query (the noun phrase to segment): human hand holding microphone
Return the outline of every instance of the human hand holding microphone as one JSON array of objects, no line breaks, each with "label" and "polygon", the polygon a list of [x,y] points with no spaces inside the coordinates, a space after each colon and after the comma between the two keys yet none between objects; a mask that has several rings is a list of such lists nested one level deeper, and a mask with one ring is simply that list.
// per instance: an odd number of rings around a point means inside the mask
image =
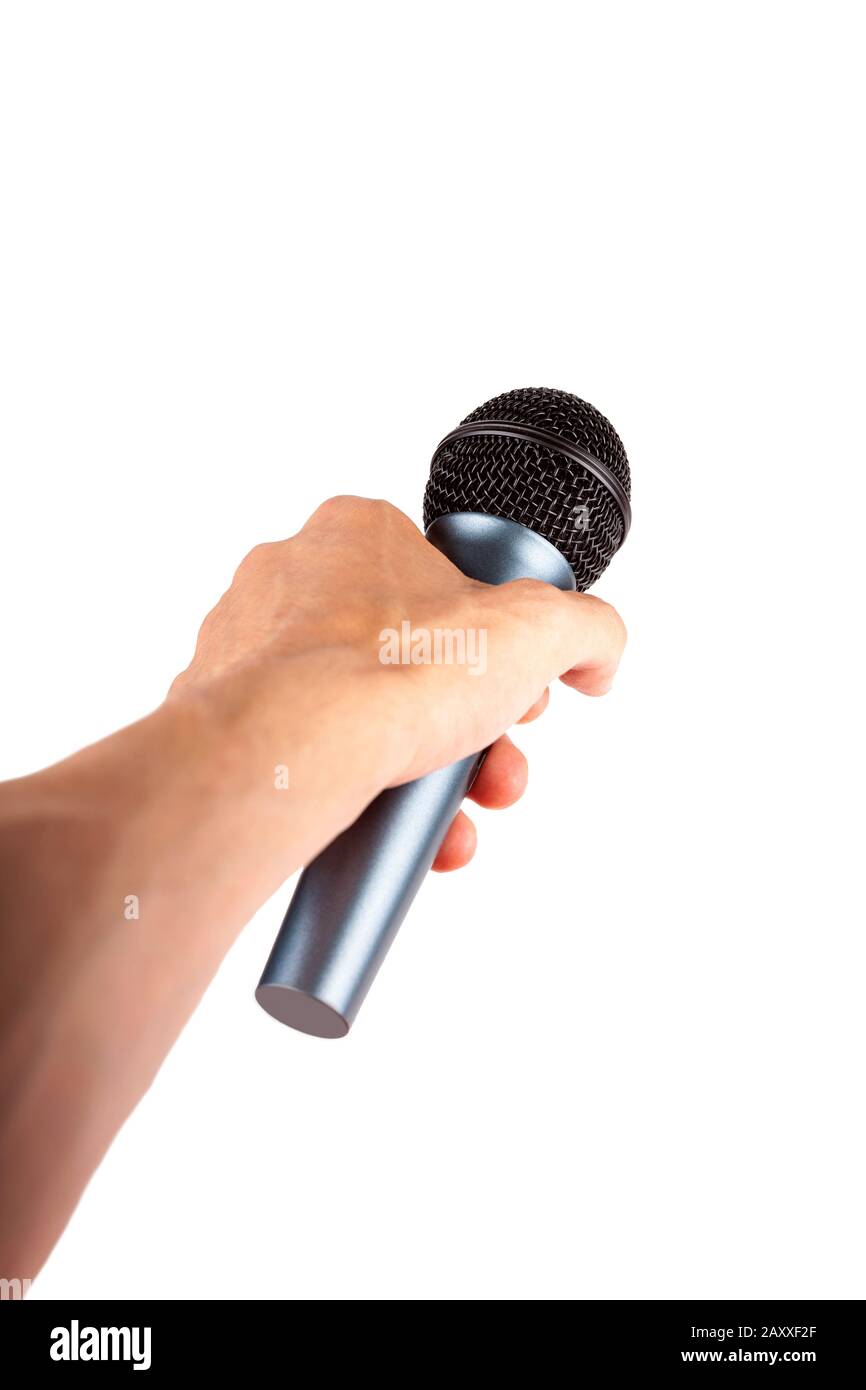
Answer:
[{"label": "human hand holding microphone", "polygon": [[[553,591],[585,590],[601,573],[626,536],[630,523],[630,474],[624,447],[609,422],[587,403],[559,390],[527,389],[508,392],[480,406],[440,443],[435,453],[425,496],[426,538],[469,579],[493,586],[534,580],[554,587],[542,602],[550,606]],[[340,1037],[348,1030],[426,873],[435,862],[460,806],[483,767],[486,751],[471,753],[438,770],[382,793],[370,807],[303,872],[255,996],[276,1019],[319,1037]],[[470,629],[446,628],[452,643],[444,655],[446,664],[454,664],[454,638],[463,636],[464,669]],[[404,618],[400,625],[409,639],[428,630]],[[543,610],[538,616],[542,625],[553,620]],[[414,665],[414,652],[402,656]]]},{"label": "human hand holding microphone", "polygon": [[[424,502],[428,540],[408,518],[385,502],[339,497],[322,505],[293,539],[255,547],[202,626],[192,661],[155,712],[48,769],[0,785],[0,1122],[5,1141],[0,1199],[0,1252],[7,1267],[37,1271],[112,1138],[147,1086],[240,929],[298,867],[307,866],[259,990],[260,1001],[280,1019],[319,1035],[343,1035],[428,867],[455,868],[471,857],[475,833],[458,806],[465,793],[484,806],[507,805],[522,791],[526,765],[504,731],[543,708],[549,683],[558,678],[587,695],[607,691],[621,655],[625,631],[614,609],[579,591],[598,577],[626,535],[628,520],[628,464],[619,438],[598,411],[562,391],[512,391],[480,408],[437,449]],[[486,670],[477,680],[457,664],[382,664],[380,634],[411,629],[486,633]],[[277,785],[274,768],[285,765],[289,785]],[[134,921],[123,912],[131,894],[137,903]],[[35,1167],[43,1173],[37,1194],[30,1179]],[[489,750],[470,790],[481,750]]]}]

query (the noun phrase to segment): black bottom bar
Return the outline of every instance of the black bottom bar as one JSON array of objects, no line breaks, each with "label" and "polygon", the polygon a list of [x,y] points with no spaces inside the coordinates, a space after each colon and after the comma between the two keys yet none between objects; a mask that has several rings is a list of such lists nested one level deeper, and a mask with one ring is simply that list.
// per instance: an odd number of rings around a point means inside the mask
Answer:
[{"label": "black bottom bar", "polygon": [[[299,1374],[329,1381],[342,1370],[414,1382],[420,1371],[426,1379],[475,1373],[489,1377],[499,1365],[537,1385],[553,1378],[579,1384],[583,1372],[667,1377],[672,1371],[699,1375],[708,1368],[774,1372],[807,1380],[816,1375],[862,1374],[864,1335],[863,1301],[703,1302],[647,1301],[553,1302],[546,1311],[533,1303],[530,1316],[501,1311],[497,1303],[472,1302],[465,1325],[459,1313],[430,1315],[425,1304],[408,1304],[400,1315],[365,1304],[357,1332],[352,1325],[360,1315],[344,1302],[338,1312],[321,1312],[314,1302],[18,1302],[13,1298],[0,1308],[0,1366],[22,1378],[33,1372],[54,1376],[140,1373],[152,1377],[213,1374],[221,1382],[234,1375],[269,1372],[297,1380]],[[319,1320],[329,1326],[328,1336],[309,1336]]]}]

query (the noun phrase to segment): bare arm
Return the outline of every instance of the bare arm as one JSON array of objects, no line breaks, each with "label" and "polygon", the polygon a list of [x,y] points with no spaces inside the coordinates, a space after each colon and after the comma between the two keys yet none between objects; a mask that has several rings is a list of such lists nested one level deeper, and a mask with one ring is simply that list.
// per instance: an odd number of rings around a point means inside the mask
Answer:
[{"label": "bare arm", "polygon": [[[503,730],[543,710],[548,683],[558,677],[587,694],[605,693],[620,657],[625,633],[615,612],[598,600],[529,582],[490,588],[463,577],[400,512],[384,503],[341,497],[320,507],[297,537],[253,550],[202,627],[192,662],[155,713],[46,770],[0,787],[0,1276],[32,1278],[48,1254],[113,1136],[142,1095],[239,930],[284,880],[350,823],[379,791],[499,740],[473,788],[473,798],[485,805],[509,805],[522,791],[526,766]],[[380,633],[408,621],[416,628],[482,629],[487,633],[486,673],[472,680],[459,665],[382,665]],[[436,868],[457,867],[471,856],[475,832],[461,812],[440,852]]]}]

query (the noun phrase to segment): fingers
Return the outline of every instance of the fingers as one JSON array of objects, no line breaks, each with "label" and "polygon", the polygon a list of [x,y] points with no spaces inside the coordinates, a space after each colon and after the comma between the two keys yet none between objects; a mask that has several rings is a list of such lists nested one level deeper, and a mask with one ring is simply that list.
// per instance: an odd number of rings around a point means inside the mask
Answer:
[{"label": "fingers", "polygon": [[540,716],[546,709],[549,703],[549,688],[545,688],[541,696],[530,708],[523,717],[518,720],[518,724],[524,724],[532,722]]},{"label": "fingers", "polygon": [[477,833],[474,824],[463,812],[459,811],[446,834],[431,868],[437,872],[450,872],[466,865],[474,855],[477,844]]},{"label": "fingers", "polygon": [[512,805],[523,795],[528,781],[528,766],[526,758],[507,736],[502,736],[490,749],[468,795],[476,804],[489,809],[503,809]]},{"label": "fingers", "polygon": [[[468,795],[477,804],[488,809],[503,809],[514,804],[523,795],[528,779],[528,767],[525,755],[504,735],[491,747]],[[477,845],[477,833],[474,824],[464,812],[460,811],[450,827],[432,865],[434,872],[449,872],[462,867],[473,858]]]}]

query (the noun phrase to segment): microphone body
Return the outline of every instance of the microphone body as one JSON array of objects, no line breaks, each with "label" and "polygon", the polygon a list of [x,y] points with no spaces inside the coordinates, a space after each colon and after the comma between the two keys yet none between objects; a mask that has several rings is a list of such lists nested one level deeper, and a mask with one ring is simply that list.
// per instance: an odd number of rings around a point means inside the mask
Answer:
[{"label": "microphone body", "polygon": [[[483,751],[409,783],[385,791],[303,871],[256,992],[256,999],[269,1014],[295,1029],[320,1037],[345,1036],[483,760]],[[466,512],[441,515],[427,528],[427,538],[469,577],[492,585],[526,577],[542,580],[565,590],[577,588],[572,567],[559,551],[540,534],[507,517]]]}]

